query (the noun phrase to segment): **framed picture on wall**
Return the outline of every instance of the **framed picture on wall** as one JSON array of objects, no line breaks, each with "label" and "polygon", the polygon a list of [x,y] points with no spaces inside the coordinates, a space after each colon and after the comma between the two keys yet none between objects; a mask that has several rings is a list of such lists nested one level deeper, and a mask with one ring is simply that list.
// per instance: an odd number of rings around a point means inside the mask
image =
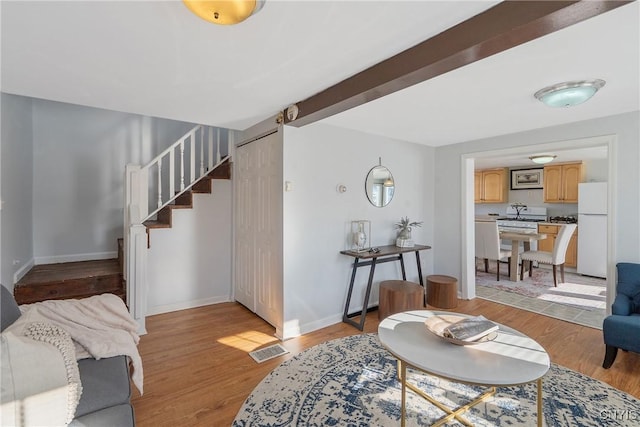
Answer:
[{"label": "framed picture on wall", "polygon": [[543,189],[543,168],[534,168],[532,169],[511,170],[511,190],[518,190],[539,189]]}]

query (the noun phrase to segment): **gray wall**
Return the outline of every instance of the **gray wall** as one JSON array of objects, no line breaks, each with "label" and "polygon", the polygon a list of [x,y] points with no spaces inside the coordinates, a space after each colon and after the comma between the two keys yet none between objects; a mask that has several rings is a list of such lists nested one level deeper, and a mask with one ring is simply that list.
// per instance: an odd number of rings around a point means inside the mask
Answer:
[{"label": "gray wall", "polygon": [[12,290],[14,281],[13,277],[16,272],[26,269],[33,260],[33,230],[32,221],[33,205],[32,200],[33,178],[32,173],[33,169],[32,100],[28,98],[4,94],[0,94],[1,100],[1,172],[0,179],[1,183],[2,215],[0,225],[1,231],[1,279],[3,285]]},{"label": "gray wall", "polygon": [[[302,334],[340,321],[348,290],[353,259],[338,252],[351,247],[350,236],[351,221],[363,219],[371,220],[371,243],[375,246],[394,244],[397,235],[394,225],[405,215],[414,221],[424,221],[423,226],[412,230],[412,237],[417,244],[432,245],[434,249],[421,252],[423,276],[433,271],[433,254],[441,250],[434,242],[433,233],[438,224],[434,219],[433,186],[434,148],[317,123],[302,128],[284,127],[284,180],[292,183],[292,190],[284,193],[284,274],[285,330],[298,328]],[[387,207],[378,208],[369,203],[365,191],[365,179],[370,169],[378,164],[379,160],[392,172],[396,186],[394,197]],[[350,312],[362,307],[369,269],[361,268],[357,273]],[[376,284],[383,280],[401,278],[400,265],[396,262],[376,266],[374,280]],[[413,254],[407,254],[405,264],[408,281],[418,281],[416,261]],[[374,286],[369,304],[378,304],[377,286]],[[339,193],[336,189],[340,183],[347,187],[346,193]]]},{"label": "gray wall", "polygon": [[33,231],[34,239],[33,248],[36,264],[111,257],[116,251],[117,239],[123,235],[122,220],[124,167],[128,163],[144,164],[192,128],[193,124],[49,101],[33,99]]},{"label": "gray wall", "polygon": [[534,146],[540,144],[613,134],[617,135],[617,151],[614,155],[617,162],[616,216],[615,218],[616,230],[615,234],[617,261],[640,262],[640,222],[638,218],[640,211],[640,139],[639,127],[640,121],[640,112],[635,112],[603,118],[480,140],[436,148],[435,175],[436,186],[434,203],[438,208],[435,213],[435,231],[434,252],[436,272],[460,277],[462,245],[461,228],[461,175],[461,155],[489,151],[518,146]]}]

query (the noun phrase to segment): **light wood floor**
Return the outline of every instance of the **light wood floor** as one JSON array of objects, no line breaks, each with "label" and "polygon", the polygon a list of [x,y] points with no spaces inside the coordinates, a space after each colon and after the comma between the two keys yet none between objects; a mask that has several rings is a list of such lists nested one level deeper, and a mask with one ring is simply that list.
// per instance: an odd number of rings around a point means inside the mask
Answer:
[{"label": "light wood floor", "polygon": [[[229,426],[244,401],[258,383],[281,362],[307,348],[327,340],[361,333],[353,327],[340,323],[283,343],[291,353],[257,365],[247,353],[277,341],[273,336],[275,329],[237,303],[225,303],[153,316],[147,319],[148,334],[142,337],[139,347],[144,366],[144,397],[134,393],[133,403],[138,426]],[[601,331],[543,316],[481,299],[461,301],[455,311],[472,314],[480,314],[516,329],[536,339],[550,353],[551,361],[598,379],[640,398],[640,354],[620,352],[611,369],[605,370],[601,366],[604,355],[604,346]],[[378,320],[375,310],[367,315],[364,332],[377,332]]]}]

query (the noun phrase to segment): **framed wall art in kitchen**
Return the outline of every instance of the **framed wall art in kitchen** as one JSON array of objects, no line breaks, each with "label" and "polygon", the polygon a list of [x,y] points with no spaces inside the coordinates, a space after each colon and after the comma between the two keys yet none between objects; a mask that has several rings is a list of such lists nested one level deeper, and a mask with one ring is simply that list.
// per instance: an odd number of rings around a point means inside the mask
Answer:
[{"label": "framed wall art in kitchen", "polygon": [[539,189],[543,189],[543,168],[535,168],[531,169],[511,170],[511,190]]}]

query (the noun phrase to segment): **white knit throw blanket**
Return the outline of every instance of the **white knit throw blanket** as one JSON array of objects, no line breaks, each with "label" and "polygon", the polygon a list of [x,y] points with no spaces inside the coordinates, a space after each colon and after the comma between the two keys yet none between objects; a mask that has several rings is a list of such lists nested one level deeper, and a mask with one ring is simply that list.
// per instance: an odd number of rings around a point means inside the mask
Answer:
[{"label": "white knit throw blanket", "polygon": [[27,325],[24,332],[24,335],[35,340],[51,344],[59,350],[65,365],[68,384],[68,395],[67,400],[68,404],[67,411],[67,424],[71,422],[75,415],[76,408],[81,397],[82,389],[73,341],[68,333],[61,328],[50,323],[36,322]]},{"label": "white knit throw blanket", "polygon": [[113,294],[103,294],[83,299],[51,300],[19,306],[23,315],[7,329],[11,329],[15,333],[24,335],[25,325],[36,322],[47,322],[58,326],[68,332],[76,345],[76,359],[92,357],[97,359],[125,355],[129,357],[133,366],[132,380],[142,395],[143,391],[143,376],[142,361],[137,348],[139,337],[137,333],[138,325],[131,316],[122,300]]}]

